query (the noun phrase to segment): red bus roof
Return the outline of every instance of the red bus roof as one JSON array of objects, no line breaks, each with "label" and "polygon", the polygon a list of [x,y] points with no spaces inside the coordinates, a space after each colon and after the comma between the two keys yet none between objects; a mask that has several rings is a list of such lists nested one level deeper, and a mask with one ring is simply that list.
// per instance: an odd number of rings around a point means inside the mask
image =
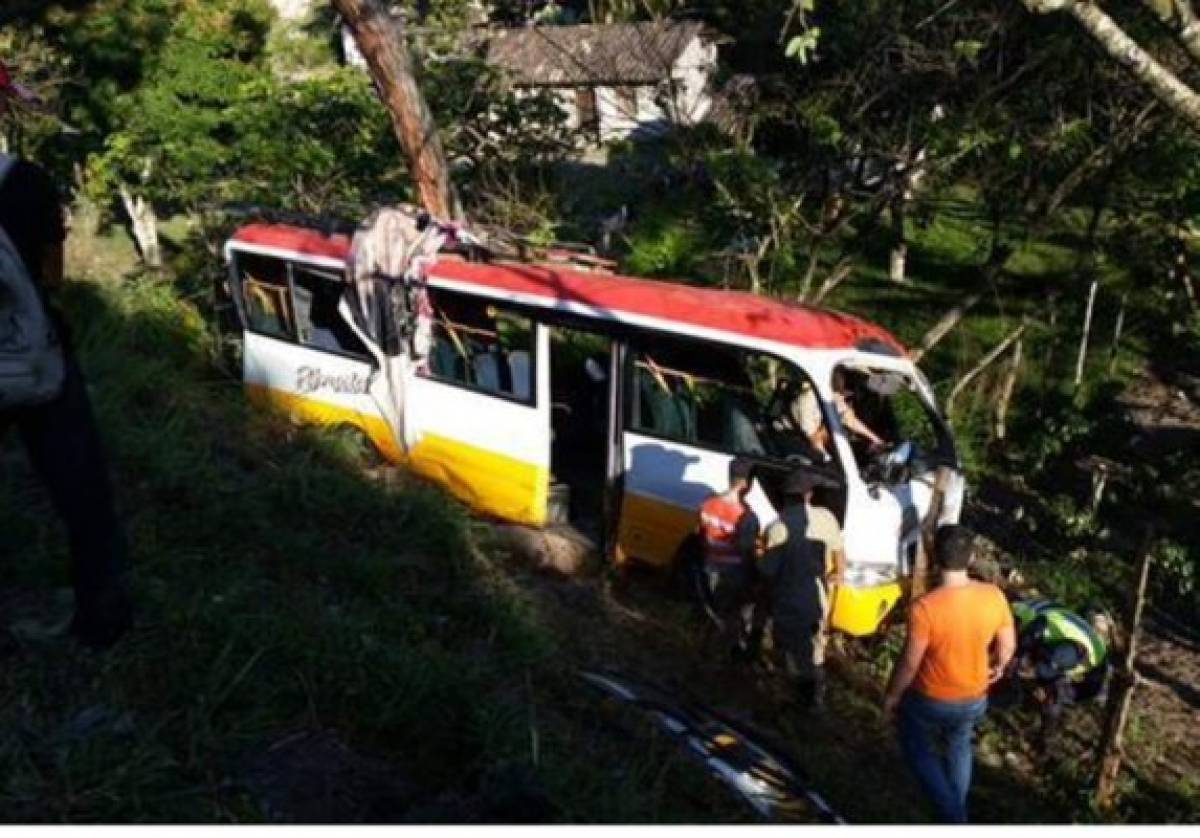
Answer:
[{"label": "red bus roof", "polygon": [[[500,297],[537,305],[630,316],[669,322],[807,348],[828,349],[870,348],[906,354],[903,345],[885,329],[858,318],[824,309],[739,292],[585,271],[559,265],[504,262],[481,263],[446,257],[430,268],[430,280],[436,284],[470,285]],[[328,235],[313,229],[273,224],[251,224],[236,231],[233,243],[343,262],[350,252],[350,238],[341,234]]]}]

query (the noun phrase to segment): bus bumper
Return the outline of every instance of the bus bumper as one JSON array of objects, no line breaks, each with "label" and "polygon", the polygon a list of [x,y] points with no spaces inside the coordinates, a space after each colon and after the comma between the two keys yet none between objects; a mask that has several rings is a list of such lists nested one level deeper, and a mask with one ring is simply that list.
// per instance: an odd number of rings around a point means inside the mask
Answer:
[{"label": "bus bumper", "polygon": [[904,593],[900,583],[892,581],[879,584],[859,587],[840,585],[836,590],[830,618],[830,625],[832,629],[857,637],[867,636],[875,633],[884,619],[892,610]]}]

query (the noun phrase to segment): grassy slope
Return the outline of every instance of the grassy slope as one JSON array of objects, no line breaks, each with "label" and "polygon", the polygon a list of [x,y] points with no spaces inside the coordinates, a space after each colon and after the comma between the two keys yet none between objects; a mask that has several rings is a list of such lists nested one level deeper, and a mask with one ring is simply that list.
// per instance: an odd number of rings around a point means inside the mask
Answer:
[{"label": "grassy slope", "polygon": [[[403,480],[372,481],[364,470],[372,459],[353,435],[295,429],[282,419],[251,413],[235,382],[212,367],[211,337],[197,311],[164,282],[128,279],[118,283],[76,283],[64,300],[107,438],[133,551],[140,628],[107,657],[84,656],[63,637],[7,636],[0,648],[0,812],[14,820],[255,820],[263,814],[236,781],[247,759],[296,729],[330,729],[357,750],[382,755],[425,804],[446,795],[495,797],[520,784],[531,764],[530,716],[541,713],[538,783],[554,802],[558,817],[587,820],[712,817],[711,807],[673,802],[669,784],[642,788],[637,747],[578,732],[555,737],[555,715],[538,709],[537,685],[556,653],[556,638],[541,630],[520,593],[480,554],[463,510],[432,489]],[[10,434],[0,447],[2,594],[8,618],[52,619],[51,589],[67,585],[62,534]],[[606,777],[603,795],[592,786],[595,777]],[[584,738],[582,752],[562,749]]]}]

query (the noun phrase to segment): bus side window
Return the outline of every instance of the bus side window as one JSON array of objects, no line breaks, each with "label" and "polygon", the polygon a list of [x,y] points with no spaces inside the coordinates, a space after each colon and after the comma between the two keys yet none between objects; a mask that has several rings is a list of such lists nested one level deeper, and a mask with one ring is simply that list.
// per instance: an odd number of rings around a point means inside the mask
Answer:
[{"label": "bus side window", "polygon": [[327,272],[298,265],[293,265],[293,280],[296,308],[296,319],[300,343],[316,349],[337,352],[364,358],[368,356],[367,349],[337,311],[345,288],[342,276],[334,272]]},{"label": "bus side window", "polygon": [[430,299],[432,310],[432,343],[424,376],[430,378],[529,403],[533,401],[533,377],[534,324],[528,317],[499,309],[493,304],[460,294],[431,288]]},{"label": "bus side window", "polygon": [[239,254],[237,261],[247,319],[246,327],[251,331],[287,340],[294,340],[296,335],[294,314],[292,309],[287,277],[287,264],[281,260],[250,254]]},{"label": "bus side window", "polygon": [[652,348],[635,356],[633,364],[634,391],[632,399],[636,406],[632,418],[633,429],[673,440],[739,454],[764,454],[765,450],[756,426],[759,418],[751,380],[745,375],[739,351],[710,344],[659,337]]}]

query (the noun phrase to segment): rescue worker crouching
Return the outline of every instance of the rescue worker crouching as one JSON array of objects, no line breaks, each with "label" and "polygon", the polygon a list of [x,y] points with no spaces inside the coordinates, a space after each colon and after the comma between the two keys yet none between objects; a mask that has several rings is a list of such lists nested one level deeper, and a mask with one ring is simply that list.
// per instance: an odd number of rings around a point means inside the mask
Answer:
[{"label": "rescue worker crouching", "polygon": [[1109,667],[1108,646],[1104,636],[1108,631],[1107,619],[1099,613],[1089,621],[1059,604],[1046,600],[1016,600],[1011,604],[1018,631],[1018,661],[1013,673],[1014,678],[1022,665],[1032,667],[1034,684],[1034,696],[1041,710],[1042,726],[1038,746],[1045,751],[1049,738],[1058,730],[1066,707],[1094,699],[1103,691]]},{"label": "rescue worker crouching", "polygon": [[772,637],[777,656],[781,657],[785,673],[795,682],[798,702],[806,707],[820,704],[823,696],[823,665],[832,585],[842,582],[845,570],[844,549],[840,526],[831,511],[810,504],[813,490],[826,482],[820,476],[798,469],[788,476],[783,487],[784,504],[779,519],[767,527],[764,553],[759,569],[768,590],[772,621]]},{"label": "rescue worker crouching", "polygon": [[729,467],[729,487],[723,492],[712,496],[702,504],[699,513],[699,528],[703,551],[703,570],[711,606],[722,625],[722,638],[730,655],[736,655],[741,645],[753,607],[751,603],[755,569],[754,560],[760,526],[757,517],[744,500],[752,485],[753,462],[741,458],[732,460]]}]

